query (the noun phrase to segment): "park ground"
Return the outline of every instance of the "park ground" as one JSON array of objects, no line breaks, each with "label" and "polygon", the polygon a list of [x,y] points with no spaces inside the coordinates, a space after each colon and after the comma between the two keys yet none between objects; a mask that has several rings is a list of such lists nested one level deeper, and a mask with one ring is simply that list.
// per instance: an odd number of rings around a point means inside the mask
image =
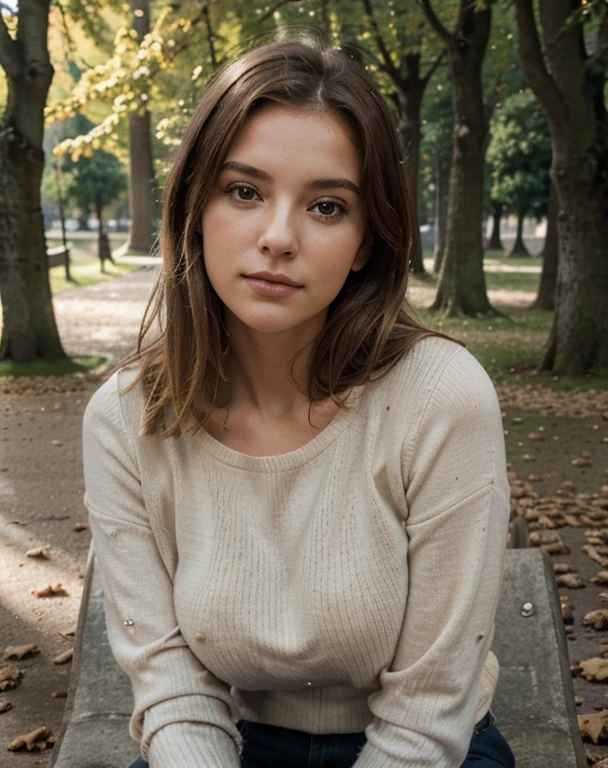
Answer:
[{"label": "park ground", "polygon": [[[90,539],[84,503],[81,458],[81,419],[89,397],[113,366],[132,349],[145,303],[157,269],[152,258],[136,264],[124,262],[109,280],[67,289],[60,284],[55,296],[55,308],[64,348],[73,357],[102,356],[107,362],[93,372],[84,372],[58,377],[0,377],[0,563],[0,655],[5,647],[34,644],[40,652],[9,662],[23,671],[21,685],[0,695],[13,706],[0,716],[0,766],[50,766],[51,752],[25,754],[6,751],[9,741],[44,724],[59,733],[71,663],[57,664],[52,660],[70,648],[76,625]],[[554,377],[541,378],[532,371],[550,327],[550,315],[526,309],[533,301],[540,274],[539,259],[488,258],[486,266],[490,300],[506,316],[480,320],[438,320],[425,311],[434,294],[433,279],[414,279],[410,289],[410,299],[423,317],[467,344],[493,376],[501,400],[509,466],[519,512],[527,515],[531,526],[561,537],[570,552],[552,557],[578,571],[586,586],[582,589],[559,588],[573,606],[574,624],[568,626],[571,663],[598,656],[608,647],[608,632],[582,627],[583,614],[606,604],[599,587],[589,581],[603,566],[582,552],[587,530],[594,530],[601,540],[608,507],[608,395],[605,379],[592,377],[576,384]],[[608,687],[576,677],[574,681],[579,713],[592,713],[608,707]],[[66,594],[40,598],[33,593],[59,584]],[[25,556],[29,550],[50,544],[48,559]],[[608,554],[602,542],[595,549],[598,558]],[[602,748],[588,745],[591,754],[602,755]],[[570,515],[564,526],[563,510]]]}]

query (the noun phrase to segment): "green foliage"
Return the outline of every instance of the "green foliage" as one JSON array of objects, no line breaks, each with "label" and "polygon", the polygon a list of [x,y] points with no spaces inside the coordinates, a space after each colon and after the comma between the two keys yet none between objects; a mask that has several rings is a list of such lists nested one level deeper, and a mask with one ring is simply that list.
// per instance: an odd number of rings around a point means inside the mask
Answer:
[{"label": "green foliage", "polygon": [[533,212],[539,217],[546,211],[550,185],[551,145],[548,126],[544,114],[533,93],[529,89],[508,97],[494,115],[491,126],[492,137],[488,150],[487,158],[492,167],[492,198],[504,204],[512,212],[524,215]]},{"label": "green foliage", "polygon": [[65,192],[66,198],[84,211],[94,210],[98,213],[102,212],[105,207],[117,199],[126,187],[126,177],[121,163],[114,155],[102,149],[97,149],[89,156],[82,156],[75,160],[66,160],[63,169],[69,176],[69,182]]},{"label": "green foliage", "polygon": [[42,360],[29,363],[18,363],[8,360],[0,361],[0,376],[22,377],[27,376],[58,376],[76,373],[85,373],[94,370],[107,361],[106,358],[95,356],[93,357],[81,357],[52,362]]}]

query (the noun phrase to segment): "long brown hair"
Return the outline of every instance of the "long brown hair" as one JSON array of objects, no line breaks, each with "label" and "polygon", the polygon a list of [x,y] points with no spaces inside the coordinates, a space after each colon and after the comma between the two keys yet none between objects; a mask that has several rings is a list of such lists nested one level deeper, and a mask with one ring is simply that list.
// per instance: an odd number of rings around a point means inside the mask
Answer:
[{"label": "long brown hair", "polygon": [[[206,90],[183,139],[165,187],[160,242],[163,265],[142,322],[136,351],[124,364],[138,362],[139,372],[131,387],[141,380],[146,395],[141,432],[149,435],[162,424],[165,436],[177,436],[183,431],[194,431],[204,424],[216,402],[219,385],[225,377],[223,366],[228,339],[223,323],[223,306],[205,272],[200,224],[203,211],[231,145],[253,109],[267,102],[330,111],[341,118],[358,144],[362,159],[362,197],[368,210],[368,239],[372,252],[364,268],[350,276],[329,308],[325,326],[311,348],[306,393],[311,403],[331,397],[340,405],[347,390],[383,375],[421,338],[433,333],[416,319],[405,303],[410,254],[416,218],[405,179],[404,160],[395,121],[379,91],[352,50],[328,47],[314,40],[294,40],[269,43],[248,52],[216,75]],[[201,393],[209,407],[200,408]]]}]

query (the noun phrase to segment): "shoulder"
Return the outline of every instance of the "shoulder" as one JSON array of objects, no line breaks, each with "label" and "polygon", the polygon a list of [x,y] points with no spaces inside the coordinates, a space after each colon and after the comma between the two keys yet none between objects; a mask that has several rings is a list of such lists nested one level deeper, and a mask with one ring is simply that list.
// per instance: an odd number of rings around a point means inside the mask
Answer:
[{"label": "shoulder", "polygon": [[492,381],[482,366],[468,350],[455,342],[439,337],[426,337],[420,341],[386,374],[374,383],[369,406],[379,423],[383,435],[393,434],[406,455],[411,455],[419,448],[421,441],[429,440],[436,445],[456,434],[476,436],[483,435],[494,440],[502,437],[502,418],[497,396]]},{"label": "shoulder", "polygon": [[400,402],[407,403],[418,412],[432,401],[448,399],[457,402],[479,397],[495,402],[496,398],[494,387],[488,375],[482,366],[468,350],[456,342],[440,337],[431,336],[420,339],[376,384],[376,389],[386,395],[391,394]]},{"label": "shoulder", "polygon": [[141,389],[138,383],[131,391],[125,391],[133,382],[137,372],[132,369],[123,369],[116,372],[99,387],[92,396],[85,410],[83,425],[85,434],[90,433],[126,432],[134,429],[137,434],[142,405]]}]

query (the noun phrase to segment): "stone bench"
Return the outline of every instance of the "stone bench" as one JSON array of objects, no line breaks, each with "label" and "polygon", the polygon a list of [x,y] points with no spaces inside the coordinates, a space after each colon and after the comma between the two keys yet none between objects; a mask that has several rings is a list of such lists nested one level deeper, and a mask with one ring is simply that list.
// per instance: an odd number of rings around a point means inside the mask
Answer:
[{"label": "stone bench", "polygon": [[[583,768],[587,765],[577,723],[566,643],[557,591],[549,557],[538,549],[507,549],[504,584],[497,617],[494,649],[501,663],[501,672],[493,706],[500,728],[512,747],[518,768]],[[138,755],[138,746],[128,735],[128,723],[133,704],[129,682],[114,660],[107,640],[102,591],[95,558],[90,555],[79,619],[72,673],[65,713],[57,745],[54,750],[52,768],[126,768]]]}]

